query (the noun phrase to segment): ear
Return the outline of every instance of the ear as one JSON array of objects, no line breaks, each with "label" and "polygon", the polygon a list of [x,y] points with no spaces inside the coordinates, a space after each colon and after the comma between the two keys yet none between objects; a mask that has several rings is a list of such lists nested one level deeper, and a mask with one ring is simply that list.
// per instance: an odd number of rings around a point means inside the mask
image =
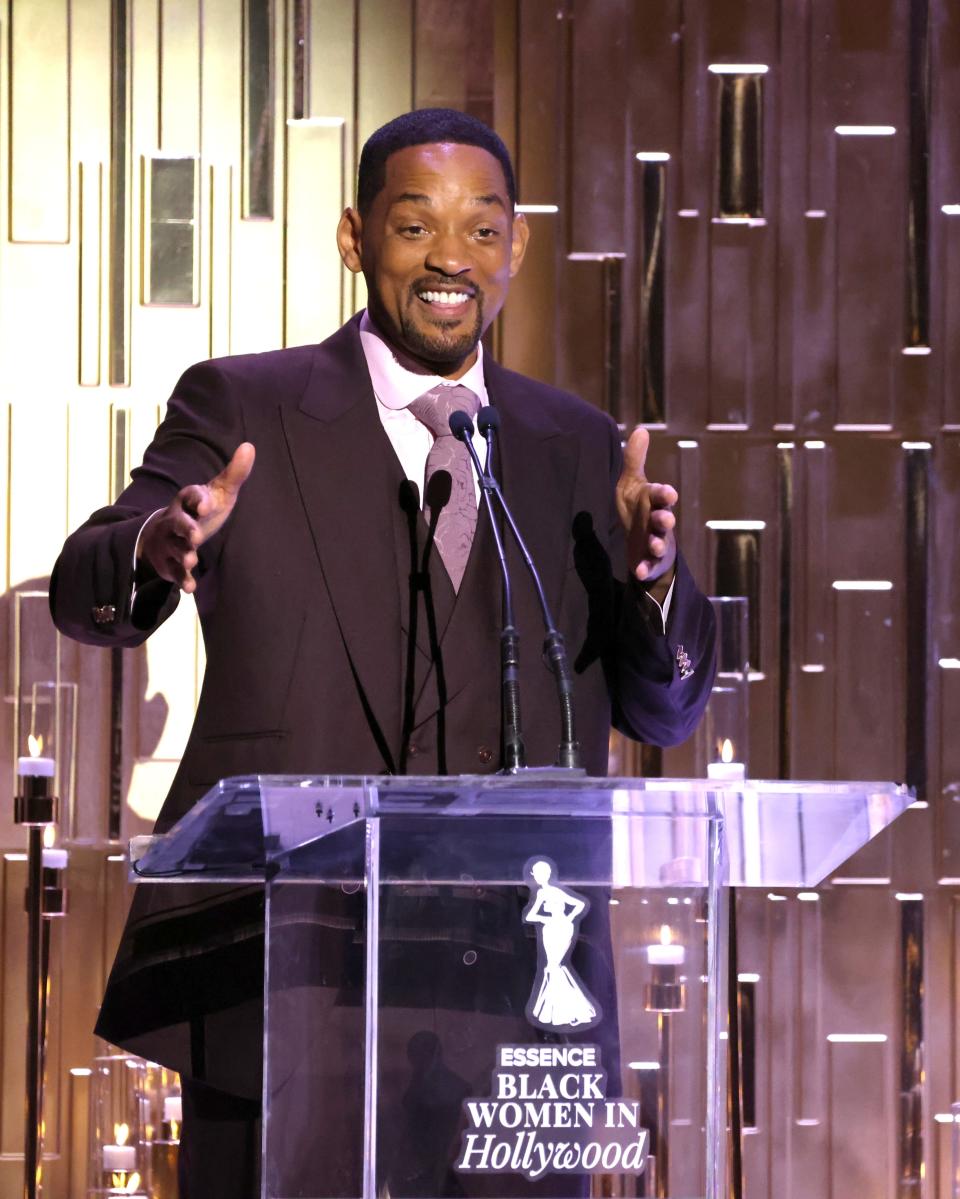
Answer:
[{"label": "ear", "polygon": [[513,222],[510,269],[510,278],[516,275],[519,270],[525,255],[530,232],[524,213],[515,214]]},{"label": "ear", "polygon": [[346,267],[353,273],[359,273],[361,268],[362,234],[362,221],[358,211],[348,207],[344,210],[337,227],[337,243],[340,255]]}]

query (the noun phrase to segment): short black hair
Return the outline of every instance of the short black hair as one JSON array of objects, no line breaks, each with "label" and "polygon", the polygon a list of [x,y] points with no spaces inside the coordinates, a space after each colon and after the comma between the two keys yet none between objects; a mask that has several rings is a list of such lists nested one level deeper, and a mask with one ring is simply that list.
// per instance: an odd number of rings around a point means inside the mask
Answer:
[{"label": "short black hair", "polygon": [[485,124],[469,114],[447,108],[424,108],[403,114],[377,129],[367,140],[361,152],[358,173],[357,206],[361,216],[365,216],[385,184],[387,159],[394,153],[409,146],[438,143],[450,143],[476,146],[487,151],[499,161],[503,171],[511,206],[516,205],[516,182],[509,153],[501,138]]}]

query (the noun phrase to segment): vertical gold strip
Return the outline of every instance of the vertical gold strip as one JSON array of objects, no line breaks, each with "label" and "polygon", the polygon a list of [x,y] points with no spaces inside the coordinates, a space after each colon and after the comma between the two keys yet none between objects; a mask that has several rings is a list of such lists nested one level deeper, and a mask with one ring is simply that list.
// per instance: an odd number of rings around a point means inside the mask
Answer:
[{"label": "vertical gold strip", "polygon": [[130,381],[129,364],[130,302],[129,286],[130,264],[130,144],[131,140],[130,35],[127,0],[115,0],[112,6],[110,173],[109,198],[108,359],[108,382],[115,386],[128,386]]},{"label": "vertical gold strip", "polygon": [[[372,132],[398,114],[410,110],[413,104],[414,45],[413,30],[413,0],[364,0],[357,7],[356,155],[358,161],[362,145]],[[353,286],[353,309],[358,310],[366,305],[366,288],[362,275],[351,275]]]},{"label": "vertical gold strip", "polygon": [[285,345],[312,343],[334,332],[343,321],[341,298],[341,262],[331,235],[344,204],[344,170],[345,122],[338,118],[316,118],[287,123],[287,155],[284,340]]},{"label": "vertical gold strip", "polygon": [[275,101],[275,76],[274,0],[244,0],[243,46],[244,50],[243,131],[242,161],[243,165],[242,214],[244,219],[273,219],[274,212]]},{"label": "vertical gold strip", "polygon": [[162,0],[159,12],[160,53],[159,58],[159,126],[158,148],[165,152],[180,155],[195,154],[200,148],[200,90],[201,68],[200,45],[200,0]]},{"label": "vertical gold strip", "polygon": [[25,1041],[26,1023],[23,997],[25,993],[26,922],[23,911],[23,901],[26,878],[25,854],[5,855],[0,862],[0,928],[2,932],[3,967],[3,986],[0,990],[0,1034],[5,1051],[0,1058],[0,1154],[22,1159],[24,1144],[23,1104],[25,1069],[23,1047]]},{"label": "vertical gold strip", "polygon": [[760,217],[763,213],[763,104],[764,76],[756,74],[722,74],[718,76],[718,104],[717,209],[720,218]]},{"label": "vertical gold strip", "polygon": [[9,238],[15,242],[66,243],[69,239],[70,167],[69,0],[30,0],[10,5],[11,19],[9,39]]},{"label": "vertical gold strip", "polygon": [[493,20],[494,40],[493,52],[494,56],[494,126],[504,142],[516,167],[518,140],[518,78],[519,56],[519,0],[494,0]]},{"label": "vertical gold strip", "polygon": [[211,357],[223,356],[231,352],[232,285],[233,167],[210,167],[209,182],[210,260],[209,267],[209,353]]},{"label": "vertical gold strip", "polygon": [[358,9],[357,57],[358,61],[357,100],[357,141],[358,149],[372,132],[398,114],[409,110],[413,103],[413,0],[363,0]]},{"label": "vertical gold strip", "polygon": [[926,1171],[923,1122],[924,1074],[924,901],[920,899],[900,900],[901,1016],[900,1056],[900,1091],[898,1142],[899,1154],[898,1199],[912,1199],[921,1194]]},{"label": "vertical gold strip", "polygon": [[65,1152],[67,1157],[67,1199],[86,1199],[88,1180],[87,1176],[89,1149],[89,1125],[90,1075],[88,1066],[71,1069],[69,1075],[67,1109],[68,1128]]},{"label": "vertical gold strip", "polygon": [[199,302],[200,260],[200,163],[196,156],[175,157],[160,155],[141,158],[141,305],[197,306]]},{"label": "vertical gold strip", "polygon": [[80,386],[98,386],[101,380],[102,278],[103,165],[99,163],[81,163],[79,167],[79,347],[78,380]]},{"label": "vertical gold strip", "polygon": [[641,409],[639,414],[632,412],[624,416],[632,425],[638,420],[648,423],[662,423],[666,420],[665,397],[665,269],[666,163],[657,161],[638,162],[642,201],[641,224],[641,266],[638,341],[641,353],[640,366]]},{"label": "vertical gold strip", "polygon": [[[305,72],[307,91],[306,117],[342,117],[346,122],[344,134],[344,203],[352,203],[356,170],[354,108],[355,104],[357,15],[355,0],[311,0],[306,26],[307,48]],[[354,308],[354,276],[342,269],[341,310],[345,316]],[[366,302],[361,298],[359,306]]]}]

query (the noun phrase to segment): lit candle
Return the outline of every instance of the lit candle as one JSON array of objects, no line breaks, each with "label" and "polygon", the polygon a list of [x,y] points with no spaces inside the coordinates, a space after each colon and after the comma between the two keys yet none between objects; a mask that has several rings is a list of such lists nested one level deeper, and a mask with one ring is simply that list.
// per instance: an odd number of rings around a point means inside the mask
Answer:
[{"label": "lit candle", "polygon": [[32,777],[53,778],[55,774],[55,762],[53,758],[38,756],[22,756],[18,758],[17,772],[20,777]]},{"label": "lit candle", "polygon": [[660,967],[666,966],[675,967],[682,965],[685,960],[685,950],[682,944],[673,942],[671,929],[666,924],[661,927],[659,941],[648,945],[646,949],[647,960],[650,965]]},{"label": "lit candle", "polygon": [[182,1122],[182,1097],[179,1095],[169,1095],[164,1098],[163,1105],[163,1120],[165,1123]]},{"label": "lit candle", "polygon": [[720,762],[710,762],[707,767],[707,776],[709,780],[721,781],[741,782],[745,780],[745,765],[741,762],[734,761],[734,745],[729,739],[724,739],[721,747]]},{"label": "lit candle", "polygon": [[59,870],[64,870],[68,866],[69,855],[66,849],[56,846],[57,832],[56,824],[48,824],[43,831],[42,865],[44,869]]},{"label": "lit candle", "polygon": [[[127,1124],[119,1124],[114,1126],[114,1135],[116,1143],[104,1145],[102,1149],[102,1160],[104,1173],[129,1175],[136,1171],[136,1147],[127,1143],[129,1136],[129,1128]],[[125,1185],[128,1180],[124,1179],[119,1186]]]}]

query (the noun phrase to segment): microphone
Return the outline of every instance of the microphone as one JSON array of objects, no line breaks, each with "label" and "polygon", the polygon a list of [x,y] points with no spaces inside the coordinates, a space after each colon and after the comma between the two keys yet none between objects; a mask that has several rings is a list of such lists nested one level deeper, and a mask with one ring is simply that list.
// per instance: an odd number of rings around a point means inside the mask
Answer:
[{"label": "microphone", "polygon": [[450,423],[452,432],[466,443],[486,496],[488,489],[496,495],[504,515],[534,583],[542,614],[546,634],[543,646],[543,654],[555,678],[561,715],[561,740],[558,753],[558,766],[575,769],[580,766],[579,745],[576,737],[573,704],[573,686],[563,637],[553,619],[539,573],[492,471],[491,461],[494,438],[500,428],[500,416],[496,409],[488,405],[481,408],[477,418],[477,427],[484,437],[487,447],[485,468],[481,471],[479,459],[471,442],[454,428],[454,416],[463,415],[472,434],[472,426],[465,414],[452,414]]},{"label": "microphone", "polygon": [[527,764],[522,735],[519,682],[519,638],[514,619],[511,582],[501,532],[495,517],[490,492],[489,476],[482,468],[472,442],[474,427],[467,413],[457,410],[450,414],[449,425],[452,434],[466,446],[479,479],[495,542],[503,583],[503,624],[500,635],[501,684],[504,730],[504,762],[506,771],[517,771]]}]

